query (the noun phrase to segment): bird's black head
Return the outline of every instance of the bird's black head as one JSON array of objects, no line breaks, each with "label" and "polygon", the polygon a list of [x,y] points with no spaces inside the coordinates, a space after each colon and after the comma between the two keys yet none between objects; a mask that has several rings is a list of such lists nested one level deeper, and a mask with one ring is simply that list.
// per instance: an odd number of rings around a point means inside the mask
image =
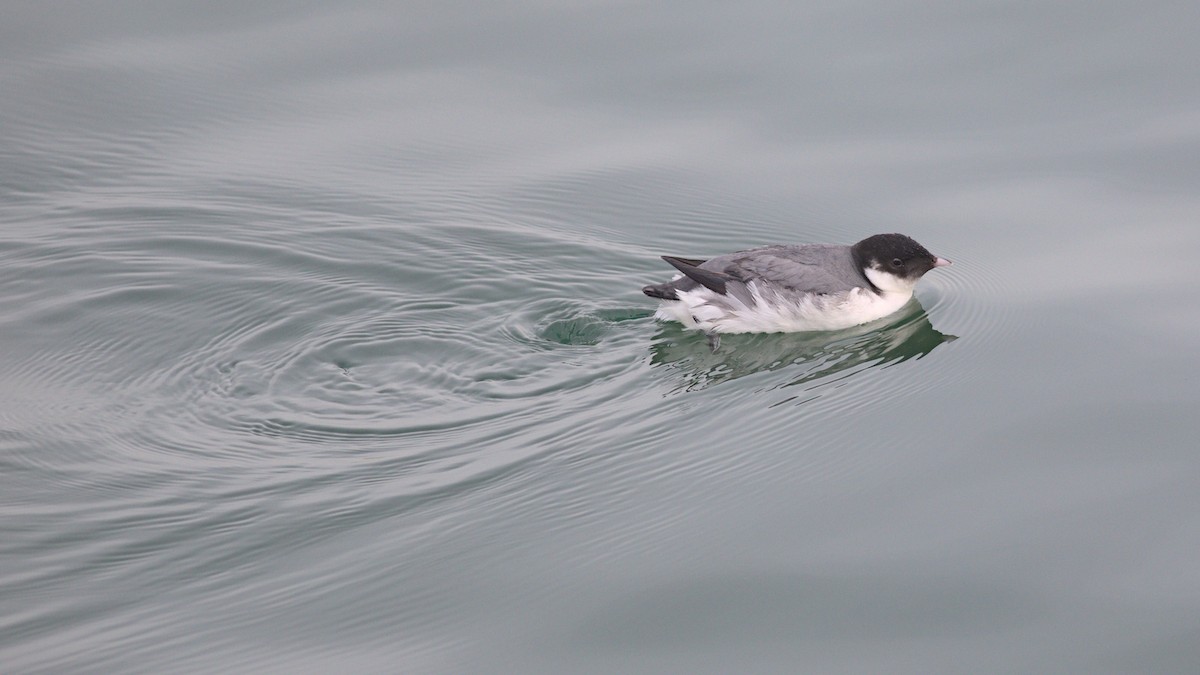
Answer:
[{"label": "bird's black head", "polygon": [[852,250],[857,263],[865,270],[869,268],[888,273],[902,279],[915,283],[920,277],[933,268],[950,264],[949,262],[932,254],[920,244],[906,235],[893,233],[873,235],[854,244]]}]

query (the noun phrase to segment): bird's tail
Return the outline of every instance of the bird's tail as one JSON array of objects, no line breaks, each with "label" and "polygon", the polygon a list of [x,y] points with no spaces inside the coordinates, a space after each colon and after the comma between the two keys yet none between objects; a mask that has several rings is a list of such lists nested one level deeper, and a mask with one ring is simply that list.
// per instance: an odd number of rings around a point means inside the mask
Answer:
[{"label": "bird's tail", "polygon": [[653,298],[657,298],[665,300],[677,300],[676,289],[671,282],[664,282],[664,283],[648,285],[642,288],[642,292],[646,295]]}]

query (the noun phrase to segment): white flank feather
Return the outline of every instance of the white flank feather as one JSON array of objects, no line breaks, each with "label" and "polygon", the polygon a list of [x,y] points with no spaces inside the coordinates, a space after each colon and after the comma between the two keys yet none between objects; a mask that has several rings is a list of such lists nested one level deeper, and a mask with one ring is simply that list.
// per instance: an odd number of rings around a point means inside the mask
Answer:
[{"label": "white flank feather", "polygon": [[717,333],[832,331],[848,328],[878,319],[898,311],[911,299],[915,283],[886,272],[869,269],[865,273],[880,292],[865,288],[856,288],[841,294],[804,294],[750,281],[746,285],[754,304],[747,305],[732,295],[720,295],[704,287],[676,292],[678,300],[663,302],[655,315],[659,320],[676,320],[687,328]]}]

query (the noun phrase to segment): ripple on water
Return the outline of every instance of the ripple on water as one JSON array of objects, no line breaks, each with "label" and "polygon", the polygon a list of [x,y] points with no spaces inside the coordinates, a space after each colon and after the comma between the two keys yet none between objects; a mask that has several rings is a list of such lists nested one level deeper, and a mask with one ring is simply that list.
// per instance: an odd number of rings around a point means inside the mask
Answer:
[{"label": "ripple on water", "polygon": [[[470,209],[422,227],[359,224],[330,239],[327,228],[295,227],[293,211],[248,214],[237,203],[201,208],[180,206],[163,195],[149,208],[84,207],[87,224],[72,242],[9,242],[2,255],[31,288],[13,322],[54,336],[39,350],[10,357],[9,367],[55,405],[6,406],[1,419],[18,433],[98,440],[117,455],[92,461],[90,469],[126,485],[185,485],[213,497],[271,493],[283,498],[360,485],[363,508],[406,509],[410,497],[445,495],[500,480],[536,457],[606,443],[615,453],[663,444],[670,432],[662,416],[683,414],[714,386],[724,406],[799,405],[808,413],[830,405],[851,408],[935,386],[928,378],[875,378],[871,373],[924,356],[953,338],[934,326],[971,339],[1004,335],[1006,316],[992,301],[1002,285],[998,276],[947,250],[957,265],[922,282],[913,311],[883,326],[846,334],[726,336],[721,351],[711,354],[703,338],[651,320],[654,303],[636,294],[640,283],[655,279],[656,257],[635,247],[550,227],[473,222]],[[256,228],[219,240],[193,234],[199,223],[257,220]],[[712,214],[683,212],[663,230],[683,237],[695,229],[711,233]],[[759,436],[783,440],[793,433],[794,417],[776,416],[762,421]],[[734,458],[702,457],[679,471],[727,470]],[[657,368],[662,402],[645,404]],[[52,280],[64,276],[83,282],[65,293]],[[119,224],[123,219],[154,221],[152,231]],[[837,463],[814,455],[814,467],[833,472]],[[403,263],[394,260],[398,241],[403,241]],[[31,454],[18,458],[29,467],[39,461]]]},{"label": "ripple on water", "polygon": [[[13,245],[8,250],[37,290],[21,325],[56,328],[56,337],[44,350],[21,355],[10,368],[40,381],[47,392],[68,385],[93,411],[76,419],[71,437],[89,436],[120,452],[99,460],[118,472],[145,475],[191,470],[183,480],[227,495],[246,490],[316,489],[307,480],[388,483],[388,493],[443,491],[515,466],[553,446],[544,421],[629,395],[636,389],[605,386],[644,367],[637,327],[652,311],[583,300],[590,286],[603,283],[607,270],[563,272],[531,260],[530,250],[582,261],[595,253],[590,243],[528,227],[504,232],[473,225],[405,231],[405,265],[394,264],[379,228],[356,227],[334,241],[287,226],[276,235],[266,229],[218,240],[189,234],[196,226],[166,222],[149,231],[134,227],[88,228],[71,243]],[[221,208],[175,210],[164,197],[151,214],[88,210],[87,218],[229,219]],[[6,409],[14,427],[36,435],[67,430],[39,408]],[[53,278],[64,272],[79,283],[64,294]],[[512,270],[489,272],[488,261],[508,261]],[[238,469],[218,480],[213,472],[222,467]],[[130,484],[139,478],[114,475]]]},{"label": "ripple on water", "polygon": [[[70,349],[59,345],[16,365],[48,382],[78,382],[81,373],[127,416],[157,417],[152,445],[179,451],[186,444],[162,442],[167,436],[200,438],[193,450],[214,457],[292,451],[286,440],[311,441],[325,453],[355,451],[329,447],[332,441],[447,448],[499,423],[514,437],[533,422],[514,413],[513,404],[547,405],[541,397],[584,389],[627,373],[645,361],[630,350],[647,337],[648,320],[654,306],[621,307],[603,298],[635,292],[631,271],[646,267],[618,246],[532,226],[503,229],[465,222],[405,230],[405,264],[395,266],[380,243],[388,240],[386,228],[357,227],[335,242],[287,231],[288,240],[265,231],[218,242],[162,228],[150,236],[129,229],[118,237],[100,227],[83,232],[77,243],[10,249],[25,268],[92,278],[88,287],[44,302],[32,302],[38,313],[21,317],[34,325],[65,325],[73,331]],[[669,391],[688,392],[763,372],[784,371],[766,387],[788,392],[787,403],[805,403],[836,387],[851,404],[855,374],[922,356],[950,338],[932,326],[930,316],[968,339],[1003,337],[1009,327],[993,300],[1003,284],[993,272],[947,250],[957,265],[924,280],[917,294],[924,306],[899,322],[858,335],[726,336],[721,352],[711,355],[701,341],[665,325],[650,345],[649,363],[668,367],[676,378]],[[87,211],[87,220],[140,216],[158,221],[230,219],[228,210],[175,207],[164,197],[147,213]],[[590,264],[600,250],[611,260],[607,265]],[[203,426],[209,433],[196,435],[185,424]],[[281,447],[261,444],[269,438],[280,439]]]}]

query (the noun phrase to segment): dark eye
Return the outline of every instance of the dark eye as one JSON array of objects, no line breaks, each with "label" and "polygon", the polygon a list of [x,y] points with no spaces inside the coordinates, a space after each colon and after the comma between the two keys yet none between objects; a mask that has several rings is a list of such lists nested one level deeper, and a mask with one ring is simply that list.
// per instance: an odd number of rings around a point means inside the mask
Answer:
[{"label": "dark eye", "polygon": [[891,260],[891,265],[898,268],[903,266],[903,261],[899,258],[895,258]]}]

